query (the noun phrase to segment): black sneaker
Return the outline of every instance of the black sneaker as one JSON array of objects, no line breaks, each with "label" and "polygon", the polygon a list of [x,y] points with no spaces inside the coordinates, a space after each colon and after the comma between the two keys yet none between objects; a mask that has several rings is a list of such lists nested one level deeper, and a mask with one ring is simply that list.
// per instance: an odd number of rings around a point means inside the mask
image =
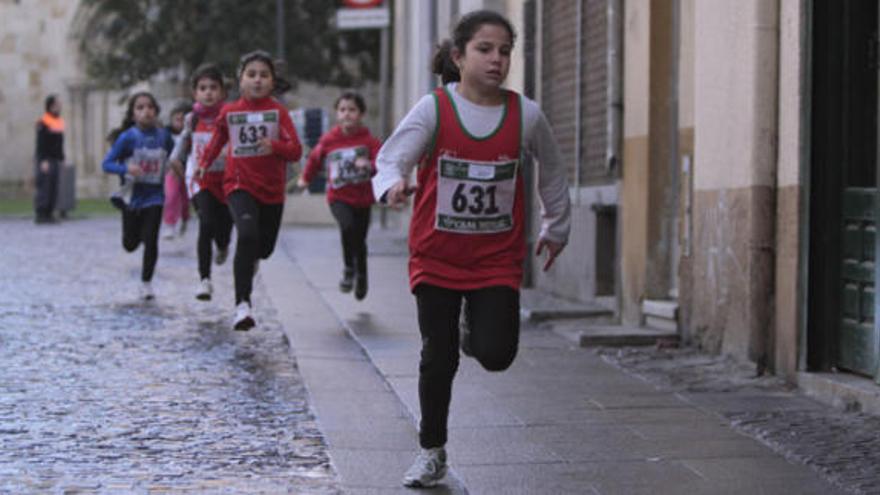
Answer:
[{"label": "black sneaker", "polygon": [[358,274],[355,278],[355,290],[354,295],[357,300],[363,300],[367,294],[368,290],[368,285],[366,272],[362,274]]},{"label": "black sneaker", "polygon": [[347,293],[351,291],[354,285],[354,270],[350,268],[344,269],[342,280],[339,281],[339,290],[343,293]]}]

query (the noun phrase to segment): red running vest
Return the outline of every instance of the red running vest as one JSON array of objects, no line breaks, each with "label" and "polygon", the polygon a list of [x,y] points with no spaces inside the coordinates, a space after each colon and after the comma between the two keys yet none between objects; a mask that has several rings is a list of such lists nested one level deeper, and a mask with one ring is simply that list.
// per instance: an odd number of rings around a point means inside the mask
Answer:
[{"label": "red running vest", "polygon": [[522,124],[520,98],[517,93],[505,90],[505,109],[499,125],[491,134],[480,138],[470,135],[461,122],[451,95],[444,86],[434,91],[438,117],[433,146],[420,165],[409,237],[410,253],[409,269],[411,290],[422,283],[458,290],[469,290],[494,286],[520,287],[525,253],[524,224],[524,187],[520,171]]}]

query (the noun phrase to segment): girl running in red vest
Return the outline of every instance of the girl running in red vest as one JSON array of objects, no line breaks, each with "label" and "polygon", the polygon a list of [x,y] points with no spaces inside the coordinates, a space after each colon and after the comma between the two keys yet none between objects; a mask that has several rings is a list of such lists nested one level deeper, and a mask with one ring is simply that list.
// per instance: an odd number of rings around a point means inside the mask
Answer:
[{"label": "girl running in red vest", "polygon": [[287,162],[298,160],[301,154],[301,145],[286,107],[271,97],[277,81],[274,62],[267,52],[257,51],[242,56],[238,72],[241,99],[223,106],[217,118],[213,135],[200,161],[196,178],[201,181],[224,146],[229,143],[223,179],[223,187],[238,235],[234,260],[235,298],[236,305],[233,326],[236,330],[248,330],[255,325],[251,305],[252,284],[258,261],[269,257],[274,249],[281,222],[285,192]]},{"label": "girl running in red vest", "polygon": [[[567,243],[570,221],[570,206],[565,167],[546,119],[535,102],[501,87],[509,69],[515,34],[508,20],[493,11],[478,11],[465,15],[453,30],[453,39],[442,44],[434,60],[434,72],[441,75],[444,85],[419,101],[384,144],[377,159],[378,173],[373,182],[375,195],[393,206],[405,204],[410,193],[415,193],[410,232],[410,286],[416,298],[419,325],[423,343],[419,371],[419,392],[421,415],[419,439],[421,451],[402,481],[407,487],[433,487],[446,473],[447,426],[452,384],[459,362],[459,346],[489,371],[507,370],[517,353],[519,334],[519,292],[525,255],[524,214],[525,193],[522,176],[522,158],[526,153],[537,159],[538,190],[543,207],[537,253],[549,252],[543,269],[548,269]],[[419,163],[416,188],[407,183],[414,164]]]},{"label": "girl running in red vest", "polygon": [[185,116],[183,130],[170,159],[177,163],[186,160],[185,179],[189,196],[195,205],[199,218],[199,228],[197,244],[198,266],[200,280],[196,292],[196,298],[200,300],[210,300],[212,296],[211,269],[212,243],[216,244],[217,249],[214,261],[219,265],[224,263],[227,257],[233,223],[223,188],[223,177],[226,157],[220,155],[198,181],[194,177],[200,161],[210,140],[226,96],[222,73],[215,65],[204,65],[197,69],[191,79],[194,103],[192,111]]},{"label": "girl running in red vest", "polygon": [[322,168],[326,167],[328,180],[327,201],[340,229],[344,264],[343,276],[339,283],[341,292],[350,292],[354,287],[354,297],[360,301],[366,296],[368,288],[367,275],[367,251],[366,238],[370,224],[371,206],[374,201],[370,179],[375,173],[374,161],[381,143],[361,124],[366,107],[363,97],[358,93],[346,92],[337,99],[335,106],[338,124],[323,136],[309,155],[307,165],[297,185],[304,189]]}]

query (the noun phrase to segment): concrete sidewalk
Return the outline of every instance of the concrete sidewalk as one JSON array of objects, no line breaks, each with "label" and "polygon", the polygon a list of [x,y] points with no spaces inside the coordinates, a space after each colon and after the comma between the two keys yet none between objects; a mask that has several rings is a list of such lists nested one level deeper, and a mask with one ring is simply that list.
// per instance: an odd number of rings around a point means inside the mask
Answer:
[{"label": "concrete sidewalk", "polygon": [[[802,465],[794,465],[754,440],[730,430],[726,420],[670,391],[663,391],[604,362],[595,352],[577,347],[552,332],[524,326],[517,361],[506,373],[485,373],[473,359],[463,358],[453,393],[448,450],[452,469],[444,486],[430,493],[519,494],[719,494],[766,493],[828,494],[840,492]],[[288,335],[320,425],[330,445],[330,454],[347,493],[404,493],[399,480],[417,451],[417,369],[420,345],[414,303],[407,284],[405,241],[394,233],[374,228],[370,234],[370,294],[362,303],[336,289],[342,263],[337,230],[330,228],[286,228],[282,232],[276,252],[259,272]]]}]

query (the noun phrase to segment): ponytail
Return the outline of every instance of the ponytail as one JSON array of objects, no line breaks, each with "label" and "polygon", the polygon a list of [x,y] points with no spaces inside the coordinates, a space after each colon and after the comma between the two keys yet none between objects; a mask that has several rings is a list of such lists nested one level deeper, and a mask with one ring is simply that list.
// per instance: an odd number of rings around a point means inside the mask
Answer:
[{"label": "ponytail", "polygon": [[452,82],[457,82],[461,79],[459,70],[452,59],[452,50],[454,46],[451,40],[447,39],[438,45],[432,63],[432,72],[441,77],[442,84],[446,84]]}]

